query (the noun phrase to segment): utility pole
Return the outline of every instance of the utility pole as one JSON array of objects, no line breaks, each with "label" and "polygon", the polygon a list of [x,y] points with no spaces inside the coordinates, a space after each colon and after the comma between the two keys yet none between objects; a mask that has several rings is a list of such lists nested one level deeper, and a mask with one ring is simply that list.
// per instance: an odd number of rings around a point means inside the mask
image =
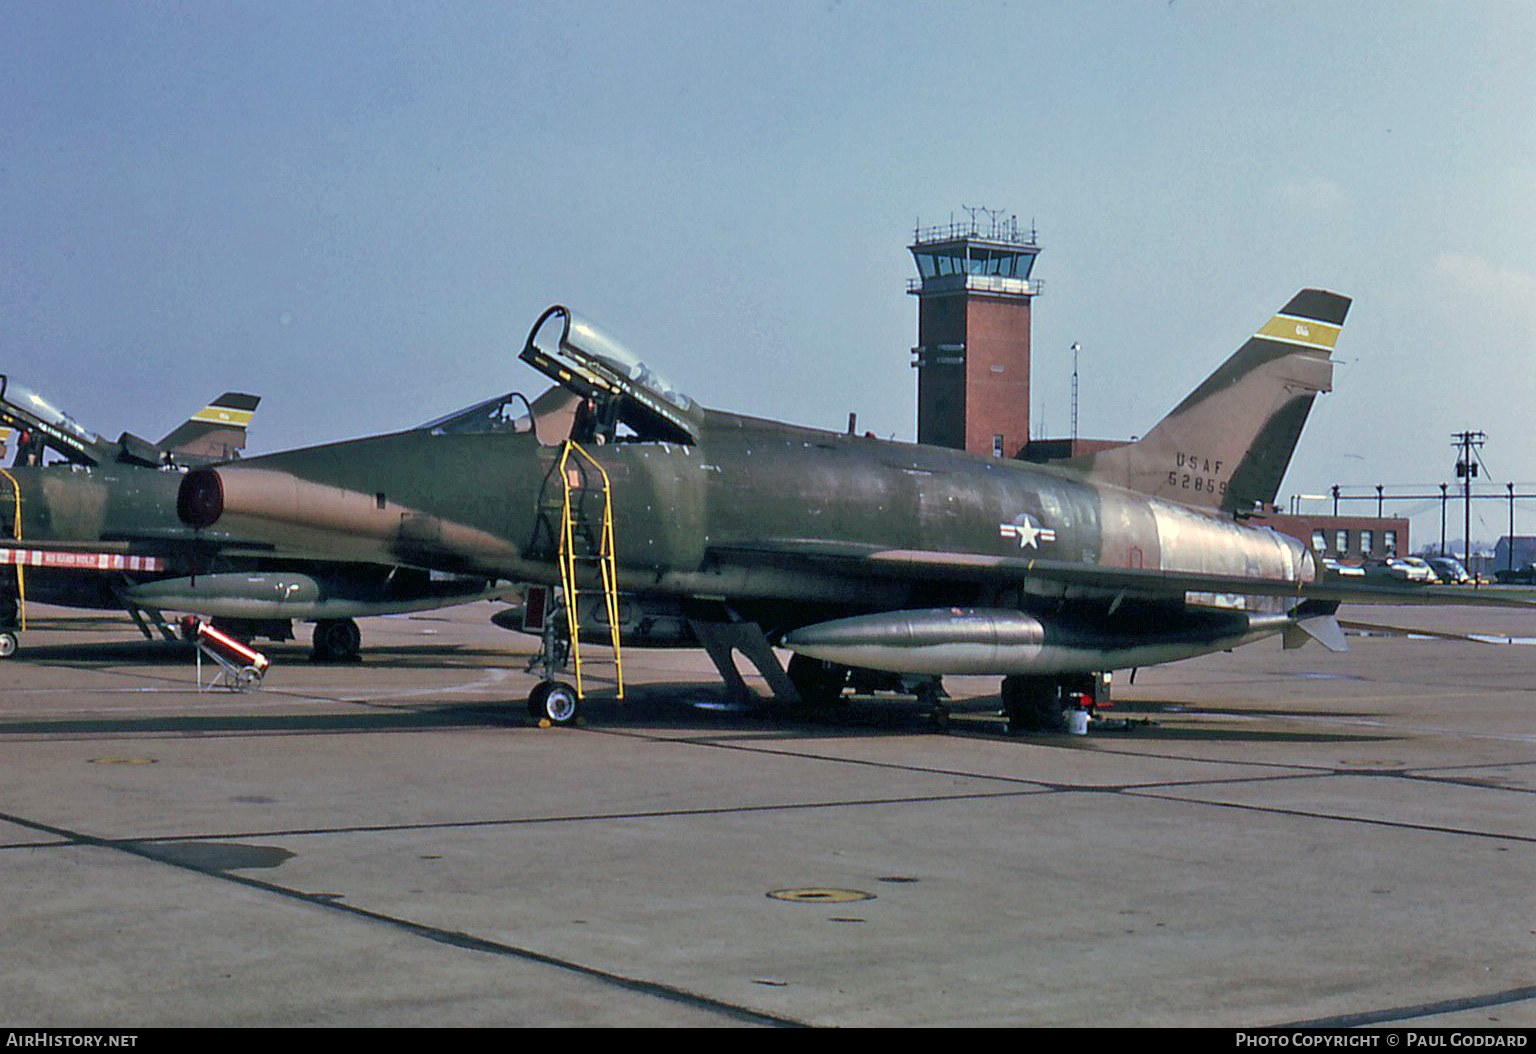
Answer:
[{"label": "utility pole", "polygon": [[1470,523],[1471,481],[1479,474],[1476,454],[1486,440],[1486,434],[1479,431],[1467,431],[1452,434],[1456,441],[1453,445],[1457,447],[1459,451],[1456,467],[1457,476],[1462,480],[1464,500],[1464,564],[1470,567]]}]

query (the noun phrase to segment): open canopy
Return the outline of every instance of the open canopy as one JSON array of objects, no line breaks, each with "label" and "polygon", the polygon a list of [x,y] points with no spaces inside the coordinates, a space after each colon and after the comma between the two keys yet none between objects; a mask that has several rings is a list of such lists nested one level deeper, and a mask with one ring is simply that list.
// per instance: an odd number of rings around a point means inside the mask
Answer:
[{"label": "open canopy", "polygon": [[4,375],[0,375],[0,421],[26,434],[31,442],[37,442],[77,464],[94,465],[104,460],[109,446],[100,436],[80,424],[34,391],[11,381]]},{"label": "open canopy", "polygon": [[698,405],[659,373],[595,325],[558,304],[544,311],[533,328],[519,357],[580,398],[591,401],[590,415],[598,433],[612,437],[617,424],[627,425],[637,439],[692,444],[697,441],[703,412]]}]

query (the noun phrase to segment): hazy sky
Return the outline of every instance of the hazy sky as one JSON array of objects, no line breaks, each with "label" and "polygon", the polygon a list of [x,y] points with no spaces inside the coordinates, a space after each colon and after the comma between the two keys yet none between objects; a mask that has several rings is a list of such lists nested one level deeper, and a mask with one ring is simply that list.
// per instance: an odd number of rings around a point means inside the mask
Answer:
[{"label": "hazy sky", "polygon": [[[1068,433],[1072,342],[1081,343],[1081,435],[1141,435],[1301,286],[1322,286],[1356,298],[1337,351],[1336,390],[1316,406],[1283,493],[1323,493],[1331,483],[1401,487],[1452,481],[1452,432],[1482,429],[1490,478],[1536,486],[1536,5],[1501,3],[1124,0],[1112,3],[696,2],[129,3],[0,1],[0,370],[50,395],[96,431],[157,437],[226,388],[264,395],[251,435],[253,453],[406,427],[499,391],[544,387],[514,356],[540,309],[559,301],[597,319],[706,405],[837,429],[857,410],[861,427],[905,439],[915,434],[915,298],[906,295],[913,225],[948,221],[968,204],[1004,209],[1039,229],[1032,411],[1037,432]],[[1506,531],[1506,506],[1486,503],[1472,533],[1489,539]],[[1415,517],[1416,543],[1439,537],[1438,502]],[[1520,506],[1520,533],[1536,533],[1536,500]]]}]

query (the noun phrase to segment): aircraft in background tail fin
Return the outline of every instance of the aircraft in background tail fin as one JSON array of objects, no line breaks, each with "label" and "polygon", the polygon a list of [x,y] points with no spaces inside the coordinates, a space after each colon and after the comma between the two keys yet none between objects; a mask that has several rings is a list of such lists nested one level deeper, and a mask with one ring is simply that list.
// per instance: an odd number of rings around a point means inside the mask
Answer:
[{"label": "aircraft in background tail fin", "polygon": [[179,464],[198,464],[235,458],[246,445],[246,430],[260,401],[260,396],[227,391],[163,438],[158,445]]},{"label": "aircraft in background tail fin", "polygon": [[1243,514],[1274,501],[1316,394],[1331,390],[1332,363],[1329,358],[1352,301],[1344,295],[1307,288],[1294,296],[1276,315],[1144,437],[1137,442],[1063,462],[1089,474],[1092,478],[1183,504]]},{"label": "aircraft in background tail fin", "polygon": [[119,463],[154,468],[171,464],[200,465],[236,457],[245,444],[246,428],[261,397],[238,393],[223,394],[156,444],[125,431],[115,443],[84,427],[44,397],[0,374],[0,426],[15,428],[16,465],[43,465],[47,450],[71,463],[89,466]]}]

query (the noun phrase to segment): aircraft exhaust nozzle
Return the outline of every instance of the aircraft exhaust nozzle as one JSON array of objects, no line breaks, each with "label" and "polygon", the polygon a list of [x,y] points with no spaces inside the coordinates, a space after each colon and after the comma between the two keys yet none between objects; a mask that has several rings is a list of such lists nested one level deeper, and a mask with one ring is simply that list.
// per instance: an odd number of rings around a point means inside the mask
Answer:
[{"label": "aircraft exhaust nozzle", "polygon": [[377,501],[375,496],[315,482],[285,471],[239,467],[197,469],[188,473],[179,488],[177,502],[178,516],[187,526],[206,529],[226,518],[253,518],[261,521],[326,530],[344,531],[375,538],[387,536],[397,529],[404,509],[393,503]]},{"label": "aircraft exhaust nozzle", "polygon": [[194,528],[203,529],[211,526],[219,520],[224,511],[224,493],[223,484],[218,472],[211,469],[200,469],[188,473],[179,487],[177,499],[177,513],[183,523]]}]

